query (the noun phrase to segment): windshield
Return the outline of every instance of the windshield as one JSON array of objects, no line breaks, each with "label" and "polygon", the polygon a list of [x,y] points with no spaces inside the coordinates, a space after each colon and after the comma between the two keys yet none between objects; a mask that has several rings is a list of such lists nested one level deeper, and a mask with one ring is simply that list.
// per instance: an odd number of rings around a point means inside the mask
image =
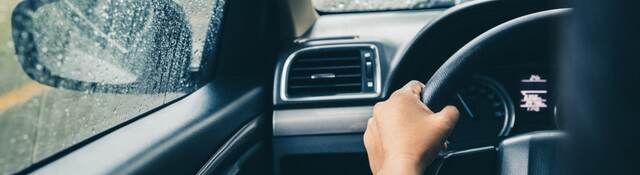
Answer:
[{"label": "windshield", "polygon": [[449,7],[471,0],[313,0],[313,4],[318,11],[325,13],[335,13],[354,12],[377,11],[400,10],[424,9],[433,8],[440,8]]}]

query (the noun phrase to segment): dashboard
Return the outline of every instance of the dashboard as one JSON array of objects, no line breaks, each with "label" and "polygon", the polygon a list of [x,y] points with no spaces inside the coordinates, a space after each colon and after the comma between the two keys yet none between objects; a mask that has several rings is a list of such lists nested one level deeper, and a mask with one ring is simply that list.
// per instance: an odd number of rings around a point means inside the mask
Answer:
[{"label": "dashboard", "polygon": [[[456,51],[478,35],[506,21],[535,12],[565,7],[551,1],[479,1],[448,9],[324,15],[319,18],[305,36],[293,42],[290,48],[282,52],[274,75],[273,108],[273,134],[274,173],[279,174],[307,174],[312,171],[321,174],[344,174],[345,166],[353,174],[368,173],[362,135],[375,103],[386,99],[394,91],[410,80],[426,80]],[[492,54],[506,58],[501,62],[487,62],[471,76],[450,100],[449,104],[456,106],[461,113],[461,118],[449,139],[450,151],[474,151],[495,152],[495,148],[503,138],[529,132],[556,129],[557,108],[554,86],[556,74],[555,63],[557,59],[558,48],[552,44],[532,41],[533,47],[520,48]],[[489,153],[477,159],[469,160],[484,171],[492,171],[496,158]],[[489,16],[479,16],[475,14],[501,8],[499,15]],[[318,167],[313,164],[320,163],[333,168]]]},{"label": "dashboard", "polygon": [[556,129],[556,107],[553,86],[555,81],[553,72],[545,66],[533,65],[509,66],[493,68],[473,76],[458,92],[450,104],[455,105],[461,113],[460,120],[449,139],[452,150],[461,150],[495,144],[503,138],[532,131]]}]

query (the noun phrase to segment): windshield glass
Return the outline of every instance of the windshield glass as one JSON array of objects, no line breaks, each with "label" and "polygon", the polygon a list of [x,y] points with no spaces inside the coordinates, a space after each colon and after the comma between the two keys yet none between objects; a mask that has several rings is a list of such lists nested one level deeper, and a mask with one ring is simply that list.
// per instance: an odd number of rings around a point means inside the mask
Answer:
[{"label": "windshield glass", "polygon": [[313,4],[318,11],[325,13],[335,13],[354,12],[377,11],[400,10],[424,9],[433,8],[441,8],[453,6],[471,0],[313,0]]}]

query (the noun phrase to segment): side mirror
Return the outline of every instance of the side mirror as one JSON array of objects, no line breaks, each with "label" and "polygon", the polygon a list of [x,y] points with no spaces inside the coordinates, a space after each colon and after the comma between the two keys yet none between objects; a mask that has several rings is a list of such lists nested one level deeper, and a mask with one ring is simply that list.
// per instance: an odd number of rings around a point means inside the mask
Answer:
[{"label": "side mirror", "polygon": [[81,91],[120,93],[149,93],[190,91],[195,88],[197,82],[193,80],[198,76],[197,66],[194,70],[191,64],[192,56],[192,33],[184,11],[179,5],[170,0],[103,1],[99,0],[25,0],[18,5],[14,11],[12,18],[13,39],[18,57],[23,69],[33,80],[50,86]]}]

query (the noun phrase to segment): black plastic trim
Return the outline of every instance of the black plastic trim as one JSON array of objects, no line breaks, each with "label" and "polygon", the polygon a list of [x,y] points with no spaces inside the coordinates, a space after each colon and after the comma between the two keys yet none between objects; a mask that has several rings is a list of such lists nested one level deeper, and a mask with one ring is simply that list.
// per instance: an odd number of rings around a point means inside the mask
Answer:
[{"label": "black plastic trim", "polygon": [[273,170],[275,175],[279,175],[281,171],[280,163],[282,158],[286,156],[297,155],[322,154],[339,153],[360,153],[364,154],[366,151],[364,145],[362,134],[352,134],[348,135],[329,135],[307,136],[279,137],[273,138]]},{"label": "black plastic trim", "polygon": [[264,90],[251,82],[240,82],[236,80],[219,80],[208,84],[192,94],[176,102],[122,127],[72,151],[48,162],[21,172],[21,174],[33,173],[41,174],[128,174],[143,173],[147,174],[168,173],[175,174],[196,173],[201,167],[227,139],[247,122],[264,112],[267,108],[267,97]]},{"label": "black plastic trim", "polygon": [[260,133],[260,127],[264,125],[266,117],[262,116],[254,119],[244,126],[229,139],[207,162],[197,173],[199,175],[212,174],[216,174],[216,171],[220,171],[226,167],[220,166],[227,161],[234,161],[228,159],[232,159],[236,156],[239,155],[248,148],[256,144],[261,140]]},{"label": "black plastic trim", "polygon": [[[320,103],[334,103],[334,105],[339,104],[333,102],[348,101],[368,101],[372,103],[383,98],[383,95],[377,92],[382,92],[382,89],[377,89],[375,94],[358,94],[366,98],[337,98],[329,97],[331,98],[319,97],[321,100],[313,100],[316,97],[310,97],[311,100],[289,100],[282,98],[285,92],[280,90],[285,86],[283,76],[285,68],[292,58],[291,56],[297,52],[309,48],[328,48],[326,49],[345,47],[351,47],[358,46],[356,47],[369,46],[376,47],[377,51],[377,67],[376,74],[382,75],[386,74],[385,68],[387,64],[385,61],[385,53],[380,42],[368,40],[355,39],[357,40],[343,40],[320,44],[312,42],[308,42],[303,44],[294,45],[289,51],[283,54],[277,65],[274,78],[273,101],[274,106],[281,106]],[[375,84],[379,84],[380,88],[384,86],[385,80],[381,76],[377,76]]]}]

